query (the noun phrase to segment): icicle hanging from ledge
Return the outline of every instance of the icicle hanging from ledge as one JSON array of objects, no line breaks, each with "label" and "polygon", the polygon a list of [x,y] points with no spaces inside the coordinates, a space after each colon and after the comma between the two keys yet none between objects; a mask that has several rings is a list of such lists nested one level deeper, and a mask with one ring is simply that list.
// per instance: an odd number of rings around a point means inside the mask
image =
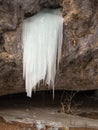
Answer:
[{"label": "icicle hanging from ledge", "polygon": [[25,81],[27,96],[31,97],[32,93],[32,90],[36,90],[36,85],[42,80],[44,80],[47,85],[48,83],[48,86],[52,86],[54,91],[54,83],[56,72],[56,67],[59,63],[61,55],[62,42],[63,32],[63,19],[59,8],[55,10],[45,10],[35,15],[30,18],[26,19],[23,24],[23,32],[22,36],[23,44],[23,77],[25,80]]}]

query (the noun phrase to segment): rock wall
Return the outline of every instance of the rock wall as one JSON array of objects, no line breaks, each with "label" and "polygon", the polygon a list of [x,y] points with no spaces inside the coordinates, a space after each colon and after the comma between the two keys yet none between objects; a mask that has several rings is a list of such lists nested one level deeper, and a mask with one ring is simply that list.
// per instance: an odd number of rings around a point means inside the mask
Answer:
[{"label": "rock wall", "polygon": [[[23,82],[22,75],[22,45],[21,38],[22,28],[21,30],[23,19],[27,18],[35,14],[44,8],[56,8],[61,7],[62,11],[62,14],[64,18],[64,33],[63,31],[64,36],[62,52],[62,58],[60,64],[60,68],[57,72],[55,83],[55,89],[79,90],[83,90],[98,89],[98,34],[98,1],[96,0],[41,0],[7,0],[0,0],[0,95],[3,95],[12,93],[16,93],[25,91],[24,80]],[[37,90],[46,90],[47,88],[48,87],[42,86]]]}]

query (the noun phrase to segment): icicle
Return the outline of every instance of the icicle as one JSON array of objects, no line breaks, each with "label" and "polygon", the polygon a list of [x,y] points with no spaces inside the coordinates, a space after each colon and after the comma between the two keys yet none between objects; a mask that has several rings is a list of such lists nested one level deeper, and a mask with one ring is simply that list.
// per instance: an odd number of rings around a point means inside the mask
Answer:
[{"label": "icicle", "polygon": [[32,89],[35,90],[36,90],[36,86],[41,80],[45,80],[45,84],[48,84],[48,86],[52,86],[54,92],[54,83],[56,72],[56,65],[59,64],[60,59],[61,55],[62,41],[63,19],[59,8],[55,10],[45,10],[32,17],[25,20],[23,24],[23,32],[22,36],[23,42],[23,77],[25,80],[27,96],[30,96],[31,98],[32,93]]}]

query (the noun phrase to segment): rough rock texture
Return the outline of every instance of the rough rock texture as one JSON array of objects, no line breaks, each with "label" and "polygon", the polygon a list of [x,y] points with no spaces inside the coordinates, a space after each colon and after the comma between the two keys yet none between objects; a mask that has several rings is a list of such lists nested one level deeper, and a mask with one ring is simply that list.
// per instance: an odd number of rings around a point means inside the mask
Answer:
[{"label": "rough rock texture", "polygon": [[58,83],[65,88],[70,89],[94,89],[98,89],[98,10],[98,1],[96,0],[82,0],[84,1],[78,0],[64,0],[62,4],[63,8],[64,24],[64,43],[63,56],[61,64],[61,69],[58,78],[61,79],[63,80],[56,83]]},{"label": "rough rock texture", "polygon": [[[56,8],[60,6],[61,6],[62,10],[62,14],[64,18],[64,36],[62,52],[62,59],[60,64],[60,68],[57,72],[55,83],[55,89],[64,89],[79,90],[83,90],[98,89],[98,10],[98,0],[59,0],[24,0],[0,0],[0,95],[4,95],[5,94],[21,92],[25,91],[24,80],[23,82],[22,75],[22,52],[21,31],[21,27],[23,19],[31,16],[38,12],[45,7],[50,8]],[[47,87],[43,86],[38,89],[40,90],[47,89]]]}]

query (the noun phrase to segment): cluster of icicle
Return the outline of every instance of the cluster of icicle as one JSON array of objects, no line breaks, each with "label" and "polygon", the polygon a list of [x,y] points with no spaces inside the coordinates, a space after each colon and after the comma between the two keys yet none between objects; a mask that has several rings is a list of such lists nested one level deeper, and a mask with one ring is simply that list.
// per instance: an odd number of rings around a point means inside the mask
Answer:
[{"label": "cluster of icicle", "polygon": [[55,10],[44,10],[36,15],[33,16],[25,20],[23,24],[23,33],[22,37],[23,43],[23,77],[25,80],[25,84],[26,88],[27,96],[31,97],[32,93],[32,90],[36,90],[36,85],[39,85],[40,81],[43,80],[45,84],[49,85],[47,86],[52,86],[54,91],[54,83],[56,72],[57,67],[59,63],[61,55],[62,41],[63,19],[59,8]]}]

